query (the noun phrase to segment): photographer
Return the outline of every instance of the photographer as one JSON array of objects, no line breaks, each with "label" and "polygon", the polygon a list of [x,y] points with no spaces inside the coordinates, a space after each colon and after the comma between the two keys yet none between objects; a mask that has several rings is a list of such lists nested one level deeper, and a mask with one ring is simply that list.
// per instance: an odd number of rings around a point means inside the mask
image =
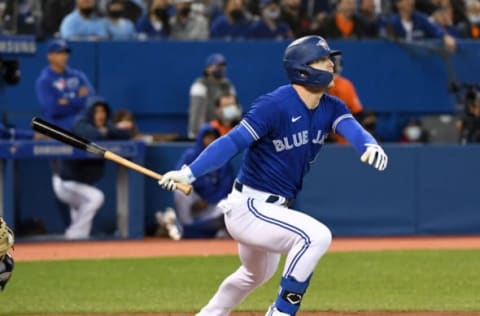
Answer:
[{"label": "photographer", "polygon": [[477,88],[475,91],[470,91],[467,96],[465,104],[465,112],[461,118],[457,121],[457,127],[460,132],[460,144],[476,143],[480,143],[480,92]]}]

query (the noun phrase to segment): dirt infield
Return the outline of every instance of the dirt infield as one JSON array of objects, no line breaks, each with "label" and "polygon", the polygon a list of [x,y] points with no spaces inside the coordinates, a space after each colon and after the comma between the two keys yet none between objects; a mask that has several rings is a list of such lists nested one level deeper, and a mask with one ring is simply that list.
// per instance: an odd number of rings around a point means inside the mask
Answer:
[{"label": "dirt infield", "polygon": [[[480,312],[384,312],[378,311],[380,312],[301,312],[296,316],[480,316]],[[97,314],[87,315],[83,314],[82,316],[192,316],[195,314],[179,313],[158,313],[154,314],[148,313],[140,313],[138,314]],[[265,312],[238,312],[236,313],[232,313],[231,316],[264,316]],[[56,314],[48,316],[80,316],[77,314],[61,314],[63,315]],[[28,315],[31,316],[45,316],[45,314],[40,315]]]},{"label": "dirt infield", "polygon": [[[231,240],[188,240],[174,241],[167,239],[152,239],[125,241],[44,242],[17,243],[14,254],[16,261],[44,260],[86,259],[105,258],[127,258],[173,256],[196,256],[227,255],[236,254],[237,247],[235,242]],[[466,237],[409,237],[387,238],[335,238],[328,252],[347,251],[388,250],[435,249],[480,249],[480,236],[468,236]]]},{"label": "dirt infield", "polygon": [[[231,240],[188,240],[174,241],[166,239],[147,239],[132,241],[100,241],[64,242],[43,242],[17,243],[14,254],[16,261],[81,259],[149,257],[174,256],[203,256],[236,254],[237,247],[235,242]],[[405,250],[420,249],[480,249],[480,236],[470,236],[468,237],[410,237],[388,238],[335,238],[329,250],[331,252],[346,251]],[[296,316],[480,316],[480,312],[389,312],[374,311],[370,312],[301,312]],[[94,314],[90,315],[82,314],[82,316],[190,316],[194,314],[182,313],[141,313],[137,314]],[[243,312],[241,313],[233,313],[232,316],[264,316],[266,312]],[[50,316],[80,316],[63,314]]]}]

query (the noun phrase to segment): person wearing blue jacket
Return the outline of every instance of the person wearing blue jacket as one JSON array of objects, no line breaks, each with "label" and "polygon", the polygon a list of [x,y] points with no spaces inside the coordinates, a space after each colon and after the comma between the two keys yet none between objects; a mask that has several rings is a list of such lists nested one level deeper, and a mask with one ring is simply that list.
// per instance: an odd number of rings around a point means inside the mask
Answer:
[{"label": "person wearing blue jacket", "polygon": [[456,40],[438,25],[430,21],[427,15],[415,10],[415,0],[394,0],[398,13],[393,15],[388,22],[390,31],[395,38],[405,40],[408,42],[427,39],[441,39],[446,49],[451,52],[454,52],[456,48]]},{"label": "person wearing blue jacket", "polygon": [[47,53],[48,65],[44,67],[36,81],[35,86],[36,95],[41,107],[42,117],[46,120],[67,130],[71,128],[75,117],[84,109],[87,98],[94,95],[95,91],[87,77],[82,71],[71,68],[68,65],[69,56],[71,52],[71,48],[65,40],[55,39],[48,44]]},{"label": "person wearing blue jacket", "polygon": [[[54,191],[56,195],[60,200],[68,205],[70,209],[71,223],[65,232],[66,239],[84,239],[89,237],[94,216],[103,204],[104,198],[103,192],[94,185],[102,178],[105,165],[105,159],[67,159],[61,161],[59,168],[58,174],[54,175]],[[99,97],[91,97],[88,101],[87,108],[76,118],[71,132],[94,141],[119,140],[131,139],[131,129],[116,127],[111,121],[111,110],[107,102],[103,99]]]},{"label": "person wearing blue jacket", "polygon": [[[169,236],[175,239],[184,238],[212,238],[222,234],[224,227],[223,214],[217,207],[217,203],[226,197],[231,190],[234,179],[233,169],[230,164],[226,164],[222,168],[218,169],[199,178],[193,185],[193,190],[190,195],[186,195],[178,191],[174,191],[174,197],[176,212],[181,229],[181,236]],[[195,145],[185,151],[177,163],[177,168],[189,164],[196,159],[203,149],[220,136],[220,132],[208,123],[202,126],[199,131],[196,140]],[[173,209],[167,209],[164,217],[169,218]]]}]

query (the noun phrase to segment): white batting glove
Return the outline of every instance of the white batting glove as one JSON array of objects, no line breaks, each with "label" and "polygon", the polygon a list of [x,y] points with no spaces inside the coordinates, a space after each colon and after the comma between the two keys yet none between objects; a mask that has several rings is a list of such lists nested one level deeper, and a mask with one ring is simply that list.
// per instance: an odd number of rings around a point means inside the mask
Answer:
[{"label": "white batting glove", "polygon": [[159,185],[164,189],[170,191],[174,191],[177,187],[176,183],[189,184],[195,181],[195,177],[188,166],[184,166],[182,169],[178,170],[170,171],[164,174],[161,180],[158,181]]},{"label": "white batting glove", "polygon": [[380,171],[382,171],[386,169],[388,161],[388,157],[384,151],[379,145],[375,144],[364,144],[367,148],[360,158],[362,162],[367,163],[375,168]]}]

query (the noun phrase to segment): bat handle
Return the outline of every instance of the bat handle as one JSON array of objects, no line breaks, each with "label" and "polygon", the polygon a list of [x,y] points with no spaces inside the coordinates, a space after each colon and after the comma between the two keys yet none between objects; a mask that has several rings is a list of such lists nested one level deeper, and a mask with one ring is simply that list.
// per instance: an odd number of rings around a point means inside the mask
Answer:
[{"label": "bat handle", "polygon": [[[107,150],[104,154],[104,158],[105,158],[119,164],[134,170],[148,176],[157,180],[162,180],[162,175],[135,163],[120,156],[112,152]],[[176,183],[177,190],[182,192],[188,196],[192,191],[192,186],[188,184]]]},{"label": "bat handle", "polygon": [[191,185],[187,184],[180,183],[176,183],[177,190],[181,191],[182,192],[186,195],[189,195],[193,189]]}]

